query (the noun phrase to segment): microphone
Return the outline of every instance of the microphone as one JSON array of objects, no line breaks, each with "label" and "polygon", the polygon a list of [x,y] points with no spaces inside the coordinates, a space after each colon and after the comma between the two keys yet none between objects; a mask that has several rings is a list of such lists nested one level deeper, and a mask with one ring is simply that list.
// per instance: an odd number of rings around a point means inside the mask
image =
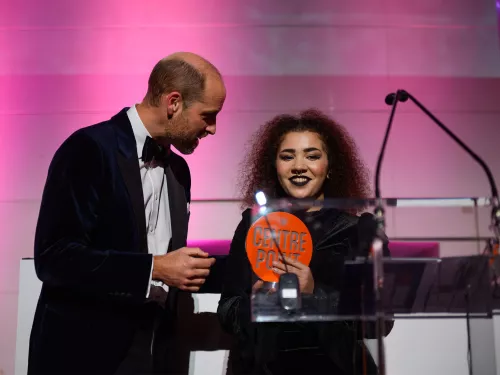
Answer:
[{"label": "microphone", "polygon": [[[301,308],[301,299],[299,279],[297,275],[289,272],[287,262],[283,253],[280,247],[279,242],[276,238],[276,233],[270,223],[265,210],[263,215],[267,225],[271,233],[272,241],[273,241],[285,267],[285,273],[279,276],[278,287],[278,295],[281,306],[286,311],[291,313],[296,311]],[[265,194],[261,191],[256,193],[256,201],[264,211],[267,201]]]},{"label": "microphone", "polygon": [[[386,105],[392,105],[392,110],[389,122],[388,129],[390,129],[392,122],[395,109],[398,102],[405,102],[409,99],[430,118],[451,138],[481,166],[487,177],[491,191],[491,204],[492,208],[491,217],[491,225],[490,230],[494,231],[497,243],[500,241],[500,201],[496,184],[490,169],[484,160],[473,151],[458,137],[439,120],[423,105],[411,94],[404,90],[399,90],[395,93],[391,93],[386,96],[385,101]],[[377,170],[376,184],[378,189],[379,174]],[[382,151],[380,155],[384,155]],[[385,143],[382,147],[385,148]]]},{"label": "microphone", "polygon": [[[388,105],[393,105],[396,95],[395,93],[391,93],[387,95],[385,99],[385,103]],[[408,94],[406,91],[402,90],[398,98],[398,101],[402,102],[406,102],[408,99]]]}]

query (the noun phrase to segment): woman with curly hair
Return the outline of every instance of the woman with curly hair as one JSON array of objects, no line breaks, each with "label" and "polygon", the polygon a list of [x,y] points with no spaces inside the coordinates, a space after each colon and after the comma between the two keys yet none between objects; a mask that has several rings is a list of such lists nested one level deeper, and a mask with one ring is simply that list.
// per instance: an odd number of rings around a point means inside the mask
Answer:
[{"label": "woman with curly hair", "polygon": [[[263,283],[253,272],[245,251],[245,239],[252,222],[250,207],[254,205],[255,193],[260,190],[272,198],[308,199],[316,202],[312,208],[299,214],[311,233],[313,244],[313,255],[308,267],[295,260],[287,259],[289,271],[297,275],[302,294],[328,295],[338,290],[344,259],[355,256],[358,249],[358,218],[353,212],[320,206],[322,200],[330,198],[367,198],[370,193],[367,170],[358,155],[355,143],[343,127],[318,110],[311,109],[301,112],[298,116],[288,115],[276,116],[257,131],[241,169],[240,182],[245,210],[233,237],[227,261],[223,289],[218,309],[219,318],[224,329],[236,338],[236,346],[231,352],[228,369],[234,374],[336,374],[340,375],[367,374],[377,374],[377,367],[361,339],[373,337],[373,324],[369,324],[364,330],[355,322],[255,324],[250,321],[250,296],[253,289],[262,287]],[[273,262],[274,272],[280,275],[286,271],[282,262]],[[384,247],[385,256],[389,256],[387,240]],[[386,333],[392,328],[392,322],[387,322]]]},{"label": "woman with curly hair", "polygon": [[[355,143],[349,134],[342,126],[319,111],[311,109],[302,112],[298,117],[290,115],[280,115],[275,117],[256,132],[253,137],[253,141],[240,170],[239,182],[243,197],[243,205],[249,207],[255,203],[255,193],[260,190],[264,190],[273,198],[291,197],[296,198],[312,197],[317,198],[368,198],[370,194],[367,170],[358,155]],[[290,175],[300,174],[301,170],[293,170],[287,161],[292,159],[305,162],[303,168],[311,167],[310,173],[316,173],[317,166],[321,167],[322,174],[318,175],[313,184],[308,183],[303,187],[284,184],[289,187],[296,186],[292,191],[286,191],[287,187],[283,187],[280,172],[277,168],[283,166],[289,170]],[[295,146],[297,141],[306,141],[322,146],[318,151],[302,155],[302,160],[278,149],[284,145],[285,136],[287,141]],[[311,188],[314,192],[310,193]]]}]

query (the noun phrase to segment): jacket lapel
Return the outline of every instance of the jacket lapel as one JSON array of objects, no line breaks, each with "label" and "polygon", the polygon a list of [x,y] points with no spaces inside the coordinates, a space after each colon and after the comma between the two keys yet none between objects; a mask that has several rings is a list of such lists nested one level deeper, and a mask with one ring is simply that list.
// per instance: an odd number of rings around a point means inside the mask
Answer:
[{"label": "jacket lapel", "polygon": [[187,211],[187,201],[185,188],[179,181],[179,179],[175,172],[175,168],[171,164],[175,162],[173,160],[165,169],[165,173],[167,182],[170,211],[172,234],[171,246],[169,250],[176,250],[182,247],[186,246],[188,227],[188,223],[189,215]]},{"label": "jacket lapel", "polygon": [[[188,221],[189,217],[187,210],[187,203],[190,197],[186,195],[186,189],[181,182],[183,177],[179,169],[175,159],[175,154],[171,154],[169,164],[165,166],[165,173],[167,184],[170,212],[172,235],[168,251],[173,251],[186,246],[187,242]],[[166,303],[166,310],[169,315],[169,321],[174,322],[178,313],[176,306],[179,295],[179,289],[171,287],[169,291]]]},{"label": "jacket lapel", "polygon": [[146,225],[142,184],[140,176],[139,163],[135,139],[130,122],[126,113],[129,108],[126,108],[112,118],[115,125],[118,145],[117,158],[119,168],[129,195],[136,221],[140,244],[141,252],[148,253],[147,246]]}]

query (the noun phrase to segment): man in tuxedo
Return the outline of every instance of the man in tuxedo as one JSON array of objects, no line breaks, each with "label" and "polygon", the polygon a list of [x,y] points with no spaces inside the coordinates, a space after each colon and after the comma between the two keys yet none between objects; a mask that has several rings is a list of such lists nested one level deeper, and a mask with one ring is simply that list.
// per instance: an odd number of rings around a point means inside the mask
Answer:
[{"label": "man in tuxedo", "polygon": [[171,150],[172,145],[182,154],[191,154],[203,137],[215,134],[217,115],[222,108],[226,93],[222,77],[213,65],[198,55],[179,51],[159,61],[149,77],[147,94],[141,103],[124,109],[108,120],[79,130],[68,137],[56,152],[50,166],[43,194],[35,238],[35,261],[36,273],[43,284],[35,315],[30,340],[28,374],[139,374],[171,372],[175,347],[170,339],[175,331],[176,300],[179,293],[197,291],[204,282],[214,261],[202,249],[186,247],[189,213],[191,179],[188,165],[182,157]]}]

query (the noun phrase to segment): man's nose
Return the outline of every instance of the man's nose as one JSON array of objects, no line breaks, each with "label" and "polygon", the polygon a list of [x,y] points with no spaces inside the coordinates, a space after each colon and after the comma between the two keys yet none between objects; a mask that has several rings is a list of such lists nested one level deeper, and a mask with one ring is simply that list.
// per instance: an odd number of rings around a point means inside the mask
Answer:
[{"label": "man's nose", "polygon": [[215,135],[216,131],[216,125],[214,124],[215,125],[210,125],[206,127],[206,132],[211,135]]}]

